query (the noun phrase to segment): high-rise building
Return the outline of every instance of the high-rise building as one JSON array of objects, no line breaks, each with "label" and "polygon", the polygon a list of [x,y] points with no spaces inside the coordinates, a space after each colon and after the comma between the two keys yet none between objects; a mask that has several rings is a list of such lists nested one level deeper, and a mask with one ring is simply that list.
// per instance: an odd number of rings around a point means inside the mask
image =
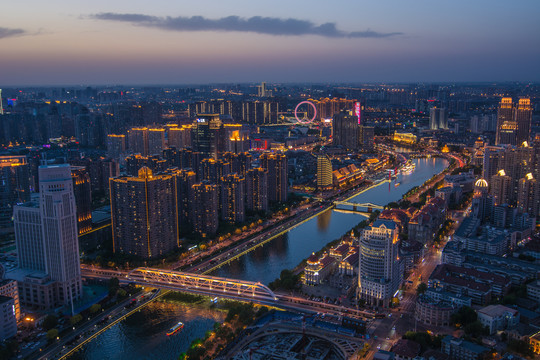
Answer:
[{"label": "high-rise building", "polygon": [[165,145],[165,129],[159,128],[149,128],[148,131],[148,155],[161,155],[163,150],[166,146]]},{"label": "high-rise building", "polygon": [[341,112],[334,114],[332,123],[333,129],[333,144],[336,146],[342,146],[346,149],[355,150],[359,148],[359,138],[358,121],[357,116],[353,115],[352,111],[341,111]]},{"label": "high-rise building", "polygon": [[126,172],[129,176],[138,176],[139,170],[143,167],[147,167],[154,173],[159,173],[165,171],[170,165],[167,160],[163,159],[156,155],[150,156],[142,156],[138,154],[134,155],[131,155],[125,158],[126,164],[125,168]]},{"label": "high-rise building", "polygon": [[2,96],[1,92],[2,94],[2,89],[0,89],[0,115],[3,115],[4,114],[3,103]]},{"label": "high-rise building", "polygon": [[506,97],[501,99],[498,110],[497,128],[496,139],[496,144],[508,144],[517,146],[521,145],[524,141],[529,141],[532,116],[532,107],[529,99],[523,98],[519,100],[515,107],[514,106],[512,98]]},{"label": "high-rise building", "polygon": [[430,119],[429,124],[430,130],[434,130],[443,129],[447,130],[448,128],[448,116],[445,108],[435,107],[434,107],[430,109]]},{"label": "high-rise building", "polygon": [[266,86],[266,82],[262,82],[261,85],[257,86],[258,92],[258,97],[264,97],[271,96],[271,91],[268,91]]},{"label": "high-rise building", "polygon": [[270,153],[263,153],[259,158],[261,165],[268,173],[268,202],[286,202],[288,195],[288,172],[287,159],[286,155],[277,153],[276,154]]},{"label": "high-rise building", "polygon": [[168,146],[176,148],[177,150],[188,147],[192,146],[191,140],[191,136],[192,126],[185,125],[181,127],[170,127],[167,132],[168,138]]},{"label": "high-rise building", "polygon": [[196,119],[193,124],[192,131],[192,144],[195,150],[201,153],[206,158],[212,158],[216,159],[221,147],[220,144],[222,140],[221,134],[223,126],[218,114],[198,114]]},{"label": "high-rise building", "polygon": [[[67,163],[62,165],[44,166],[39,166],[39,204],[28,202],[15,208],[14,214],[16,242],[20,268],[45,274],[38,277],[33,276],[33,280],[23,279],[18,279],[20,288],[24,289],[20,293],[22,303],[31,303],[47,307],[71,303],[82,296],[82,286],[80,270],[76,208],[71,169]],[[46,286],[48,294],[31,294],[38,289],[30,290],[35,285]],[[46,299],[47,304],[38,304]],[[36,304],[35,297],[41,299]],[[40,292],[45,290],[40,287]],[[24,284],[29,282],[34,284]]]},{"label": "high-rise building", "polygon": [[252,159],[252,155],[247,152],[237,153],[228,152],[223,154],[223,158],[227,160],[231,164],[231,168],[230,172],[238,174],[245,178],[246,173],[251,167]]},{"label": "high-rise building", "polygon": [[0,295],[6,296],[11,298],[14,300],[14,304],[15,316],[17,320],[21,320],[21,315],[20,300],[17,281],[16,280],[6,279],[3,278],[4,274],[3,275],[4,269],[3,271],[2,266],[0,263]]},{"label": "high-rise building", "polygon": [[483,179],[478,179],[475,184],[475,188],[471,208],[471,212],[473,216],[478,219],[482,222],[489,220],[492,214],[493,209],[494,205],[494,197],[489,194],[488,188],[488,183]]},{"label": "high-rise building", "polygon": [[122,160],[126,153],[126,135],[122,135],[108,134],[107,137],[107,155],[112,158],[118,160],[116,161]]},{"label": "high-rise building", "polygon": [[225,176],[221,180],[221,190],[220,194],[221,202],[221,219],[229,223],[240,223],[245,221],[245,179],[237,174],[230,174]]},{"label": "high-rise building", "polygon": [[12,217],[13,215],[13,206],[19,203],[23,203],[30,200],[30,177],[29,166],[27,162],[26,156],[0,156],[0,233],[6,231],[12,231],[13,227]]},{"label": "high-rise building", "polygon": [[201,173],[201,179],[208,181],[214,184],[219,184],[222,178],[230,173],[230,163],[225,160],[215,160],[211,158],[207,158],[202,160],[200,165]]},{"label": "high-rise building", "polygon": [[496,175],[500,168],[499,163],[504,155],[504,148],[500,147],[486,146],[484,149],[483,168],[482,166],[483,172],[482,177],[485,179],[491,179],[492,176]]},{"label": "high-rise building", "polygon": [[275,102],[267,101],[253,101],[249,102],[242,102],[242,117],[243,121],[252,124],[256,124],[260,125],[265,124],[278,124],[279,103]]},{"label": "high-rise building", "polygon": [[114,252],[134,255],[144,258],[155,258],[166,254],[179,246],[179,240],[178,211],[176,189],[176,176],[170,174],[154,175],[148,167],[141,167],[137,177],[122,177],[110,179],[110,192],[112,221],[113,243]]},{"label": "high-rise building", "polygon": [[494,197],[495,205],[509,204],[512,203],[512,178],[506,174],[504,170],[500,170],[496,175],[492,176],[490,184],[491,184],[490,194]]},{"label": "high-rise building", "polygon": [[372,226],[364,229],[360,236],[359,263],[358,294],[360,299],[365,301],[367,305],[388,307],[395,293],[399,288],[403,278],[402,265],[398,253],[398,227],[394,221],[377,219]]},{"label": "high-rise building", "polygon": [[196,173],[189,169],[181,169],[176,172],[176,190],[177,194],[179,226],[182,233],[189,233],[192,229],[192,222],[193,220],[192,209],[194,205],[193,190],[193,186],[196,182]]},{"label": "high-rise building", "polygon": [[14,309],[15,308],[14,299],[6,296],[0,295],[0,341],[4,342],[3,341],[13,337],[17,334],[17,320]]},{"label": "high-rise building", "polygon": [[133,128],[128,131],[128,143],[129,153],[140,154],[144,156],[148,155],[148,128],[145,127],[141,128]]},{"label": "high-rise building", "polygon": [[207,181],[203,181],[203,182],[193,185],[193,204],[192,208],[193,214],[193,223],[194,231],[201,235],[203,237],[212,237],[217,231],[219,218],[218,214],[219,208],[219,203],[218,186]]},{"label": "high-rise building", "polygon": [[539,211],[540,195],[540,191],[538,181],[533,177],[532,173],[528,173],[524,178],[520,179],[518,183],[517,206],[518,210],[523,213],[527,213],[531,216],[537,217]]},{"label": "high-rise building", "polygon": [[532,107],[530,99],[526,98],[521,98],[523,99],[519,99],[515,112],[515,120],[517,124],[517,138],[516,145],[520,145],[524,142],[530,142],[530,134],[532,118]]},{"label": "high-rise building", "polygon": [[262,211],[266,212],[268,209],[268,173],[262,168],[254,168],[256,169],[251,169],[246,172],[246,210],[255,211]]},{"label": "high-rise building", "polygon": [[90,177],[85,167],[81,166],[71,166],[71,173],[73,181],[73,185],[76,207],[77,218],[78,234],[81,235],[91,230],[92,230],[92,220],[91,216],[92,208],[92,201]]},{"label": "high-rise building", "polygon": [[360,148],[364,151],[372,151],[374,148],[374,127],[360,125],[358,128],[359,128],[359,136]]},{"label": "high-rise building", "polygon": [[317,188],[327,188],[332,186],[333,184],[332,169],[332,165],[330,159],[327,155],[319,155],[317,158]]}]

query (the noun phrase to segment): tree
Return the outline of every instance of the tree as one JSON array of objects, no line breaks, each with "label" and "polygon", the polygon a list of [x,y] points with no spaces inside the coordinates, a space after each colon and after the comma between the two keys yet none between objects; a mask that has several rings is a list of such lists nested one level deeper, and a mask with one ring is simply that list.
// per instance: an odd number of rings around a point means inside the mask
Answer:
[{"label": "tree", "polygon": [[458,327],[461,326],[465,326],[468,324],[475,322],[477,319],[477,315],[475,311],[471,308],[467,306],[462,306],[456,313],[452,314],[451,319],[452,323]]},{"label": "tree", "polygon": [[47,315],[42,324],[42,327],[46,330],[50,330],[54,328],[58,324],[58,320],[56,316],[52,315]]},{"label": "tree", "polygon": [[51,341],[57,338],[59,333],[57,329],[53,328],[55,329],[52,329],[48,330],[46,336],[49,341]]},{"label": "tree", "polygon": [[417,295],[421,295],[425,293],[428,288],[427,284],[426,284],[422,282],[422,283],[419,284],[416,290],[417,294]]},{"label": "tree", "polygon": [[109,292],[109,296],[114,296],[119,288],[119,279],[115,277],[114,277],[110,279],[108,285]]},{"label": "tree", "polygon": [[73,316],[72,316],[69,321],[71,325],[75,325],[81,321],[83,320],[82,315],[78,314],[77,314]]},{"label": "tree", "polygon": [[90,308],[90,312],[92,313],[96,313],[101,310],[101,305],[99,304],[93,304]]}]

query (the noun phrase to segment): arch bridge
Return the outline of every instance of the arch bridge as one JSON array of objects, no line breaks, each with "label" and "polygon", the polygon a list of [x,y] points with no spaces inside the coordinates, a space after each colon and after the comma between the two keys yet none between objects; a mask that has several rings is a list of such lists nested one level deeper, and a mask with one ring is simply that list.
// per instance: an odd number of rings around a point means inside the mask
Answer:
[{"label": "arch bridge", "polygon": [[224,278],[169,270],[150,268],[136,268],[128,273],[127,279],[138,284],[175,290],[199,293],[218,296],[223,296],[235,298],[252,299],[256,298],[260,300],[274,301],[278,300],[277,296],[265,285],[259,282],[255,282],[240,280],[235,280]]},{"label": "arch bridge", "polygon": [[370,203],[355,203],[347,201],[334,201],[334,205],[344,205],[356,207],[362,207],[370,209],[377,209],[381,210],[385,208],[382,206]]}]

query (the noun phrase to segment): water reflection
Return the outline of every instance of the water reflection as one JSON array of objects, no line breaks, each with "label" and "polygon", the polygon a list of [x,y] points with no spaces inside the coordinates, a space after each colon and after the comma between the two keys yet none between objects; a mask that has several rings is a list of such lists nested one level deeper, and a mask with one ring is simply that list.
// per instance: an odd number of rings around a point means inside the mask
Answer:
[{"label": "water reflection", "polygon": [[319,231],[323,233],[327,231],[330,224],[330,222],[332,214],[331,212],[325,212],[323,213],[318,215],[317,218],[317,227]]}]

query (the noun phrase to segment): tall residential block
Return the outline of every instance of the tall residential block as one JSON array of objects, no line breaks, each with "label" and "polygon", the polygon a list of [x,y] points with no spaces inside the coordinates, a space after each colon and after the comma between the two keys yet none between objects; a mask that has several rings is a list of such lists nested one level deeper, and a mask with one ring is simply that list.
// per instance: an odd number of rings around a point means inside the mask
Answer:
[{"label": "tall residential block", "polygon": [[520,145],[525,141],[529,142],[532,116],[532,106],[529,98],[525,98],[519,99],[516,105],[513,103],[513,99],[509,97],[502,98],[498,108],[496,140],[496,144],[508,144],[518,146]]},{"label": "tall residential block", "polygon": [[221,181],[221,190],[220,194],[221,202],[221,219],[229,223],[240,223],[245,221],[245,179],[237,174],[230,174],[223,177]]},{"label": "tall residential block", "polygon": [[163,150],[166,146],[165,145],[165,129],[159,128],[149,128],[148,131],[148,155],[161,155]]},{"label": "tall residential block", "polygon": [[194,149],[202,154],[206,158],[212,158],[216,159],[221,147],[222,138],[221,133],[223,126],[218,114],[198,114],[196,119],[193,124],[192,131],[192,145]]},{"label": "tall residential block", "polygon": [[212,237],[217,231],[219,223],[219,195],[218,186],[207,181],[203,181],[203,182],[193,185],[193,204],[192,208],[193,216],[193,223],[194,231],[201,235],[203,237]]},{"label": "tall residential block", "polygon": [[268,172],[268,202],[284,202],[287,200],[288,192],[288,168],[286,155],[278,153],[263,153],[260,157],[261,166]]},{"label": "tall residential block", "polygon": [[268,173],[262,168],[254,168],[256,169],[251,169],[246,172],[246,210],[255,211],[261,211],[266,212],[268,209]]},{"label": "tall residential block", "polygon": [[112,158],[118,161],[123,159],[122,158],[126,153],[126,136],[124,135],[109,134],[107,137],[107,155]]},{"label": "tall residential block", "polygon": [[394,221],[377,219],[372,226],[363,230],[359,240],[360,247],[359,252],[359,264],[358,295],[360,299],[365,301],[367,305],[388,307],[396,291],[398,290],[403,278],[402,267],[398,252],[398,227]]},{"label": "tall residential block", "polygon": [[144,156],[148,155],[148,128],[143,127],[141,128],[131,128],[128,132],[128,148],[130,153],[139,154]]},{"label": "tall residential block", "polygon": [[336,146],[341,146],[347,149],[351,150],[355,150],[359,148],[359,141],[358,118],[350,111],[341,111],[333,116],[332,129],[333,127],[333,144]]},{"label": "tall residential block", "polygon": [[154,175],[150,169],[142,166],[137,177],[122,177],[110,179],[110,192],[112,221],[113,243],[114,252],[134,255],[146,259],[160,257],[177,248],[179,244],[178,208],[175,182],[176,176],[168,174]]}]

